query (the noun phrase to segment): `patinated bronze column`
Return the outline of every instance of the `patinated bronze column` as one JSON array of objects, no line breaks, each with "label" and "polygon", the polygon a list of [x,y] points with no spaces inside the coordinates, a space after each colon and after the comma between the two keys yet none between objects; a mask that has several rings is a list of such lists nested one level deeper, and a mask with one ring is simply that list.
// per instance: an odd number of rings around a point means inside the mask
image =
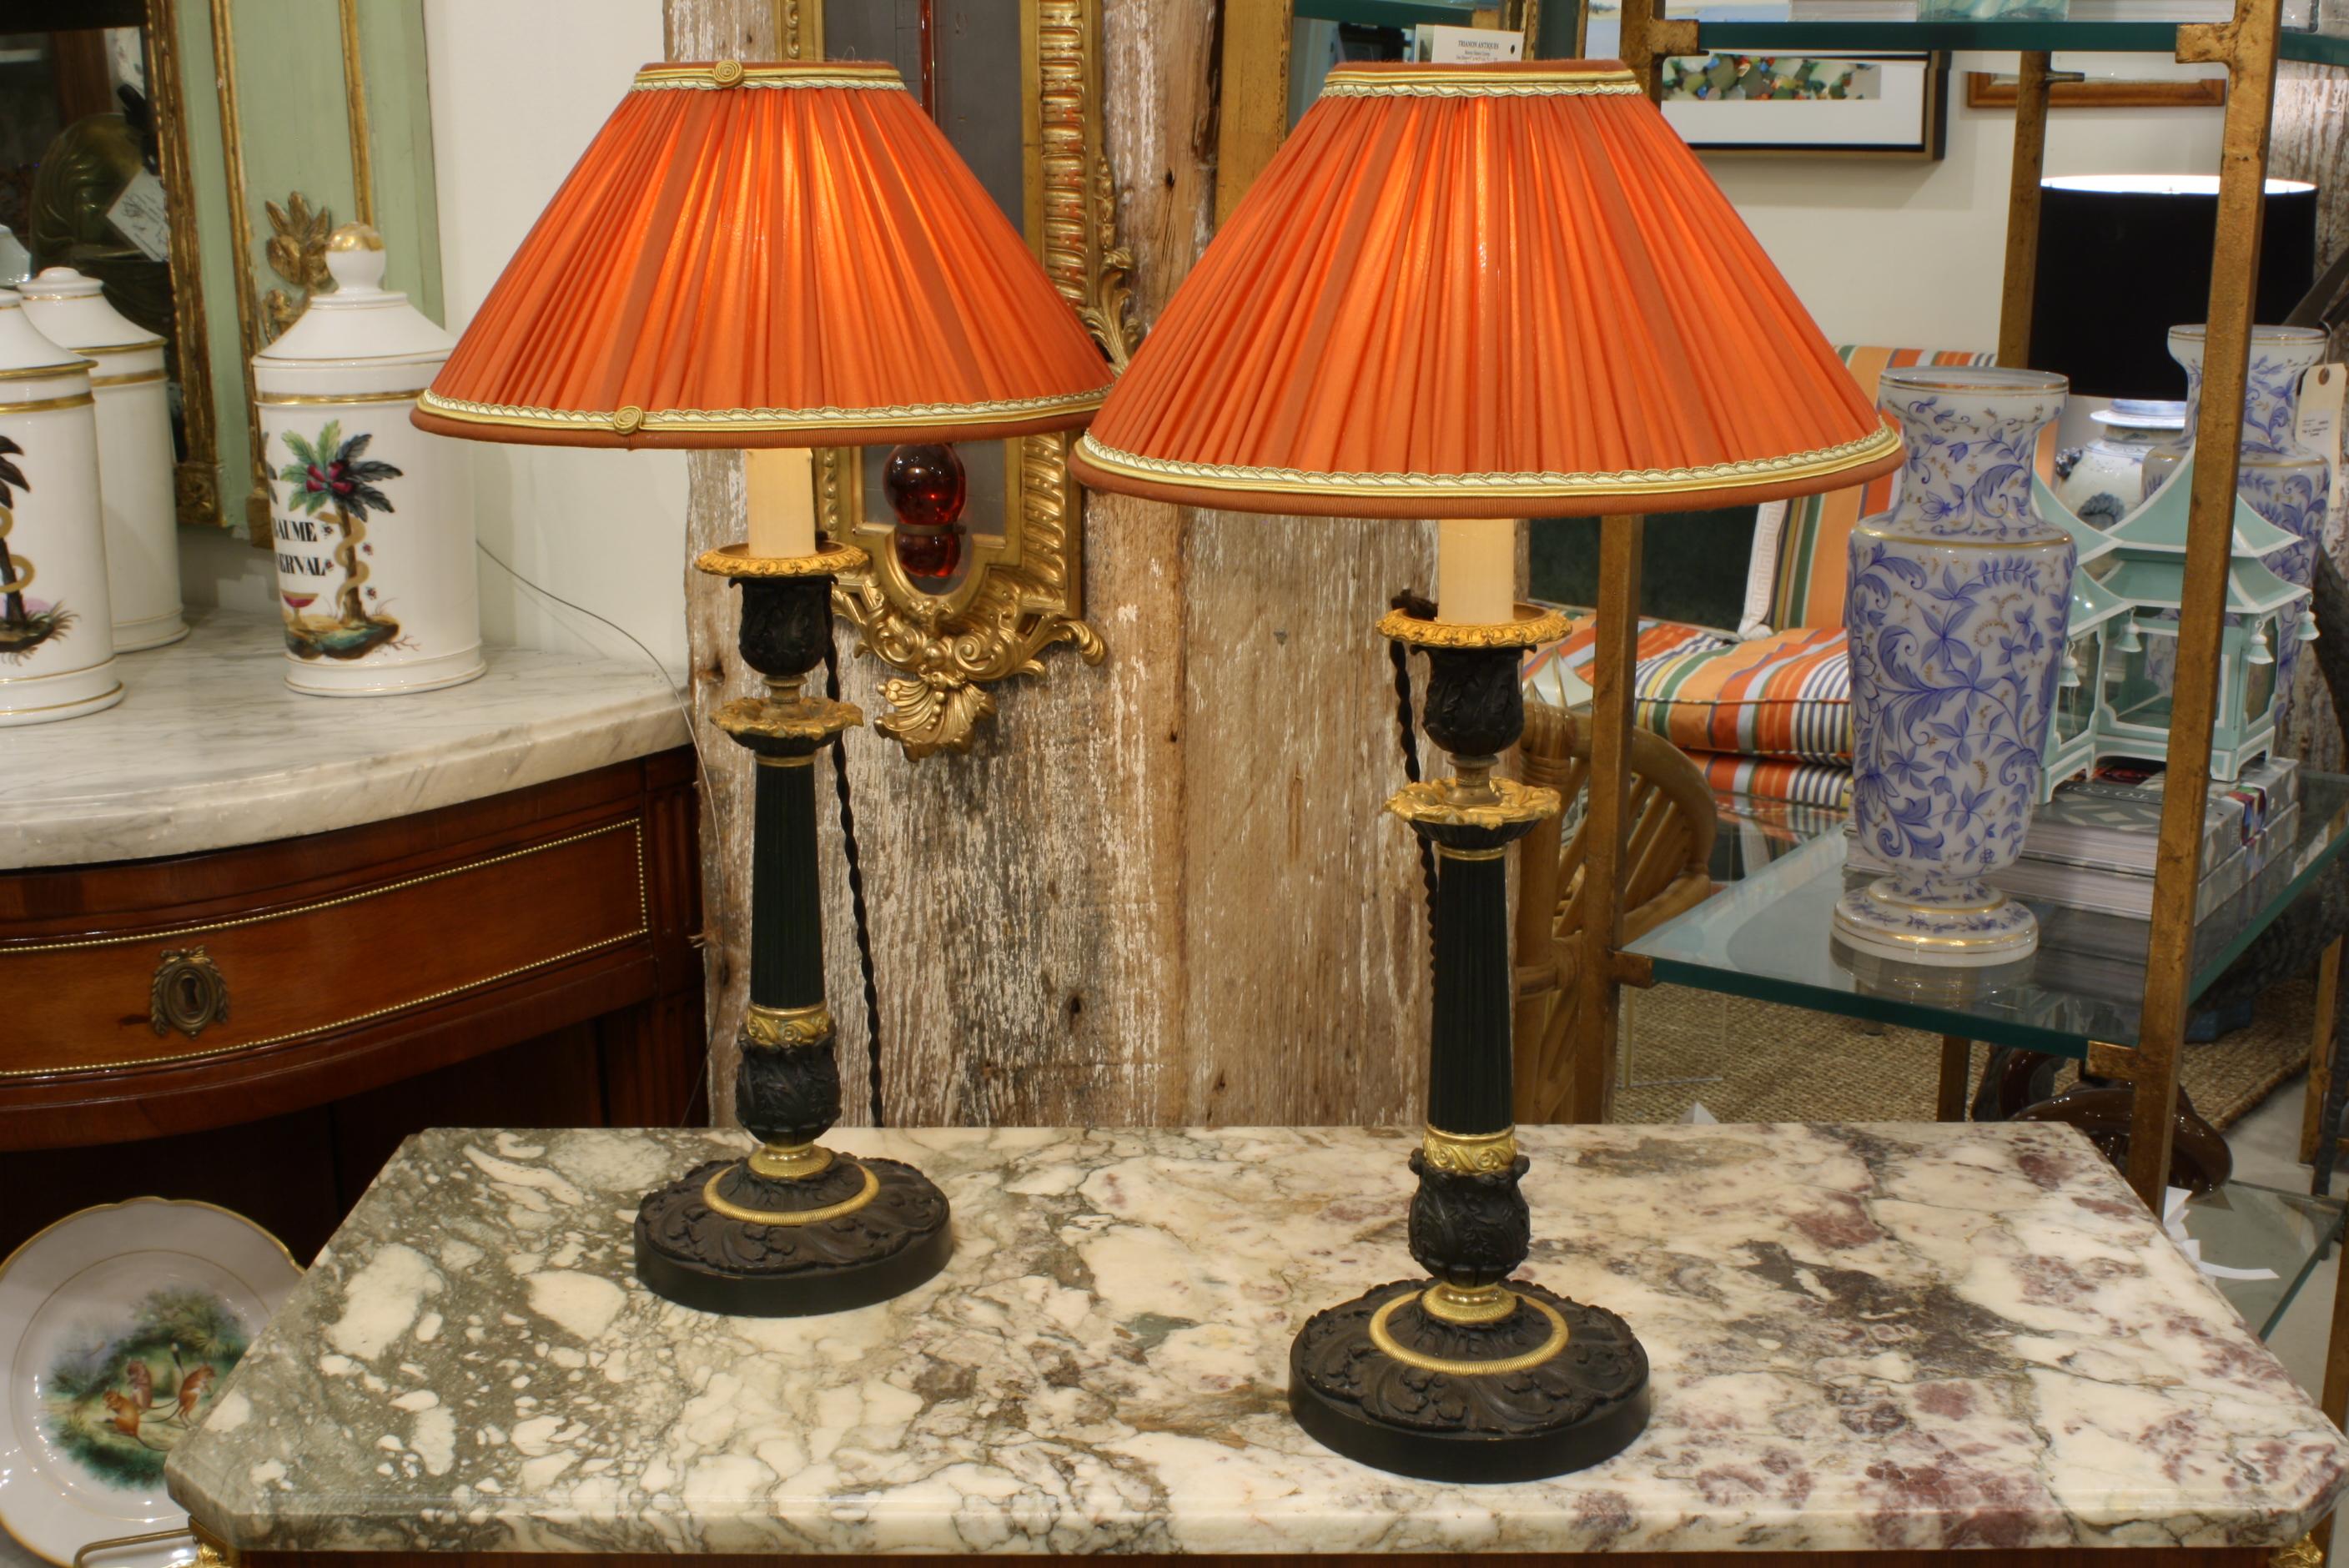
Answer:
[{"label": "patinated bronze column", "polygon": [[1506,848],[1561,808],[1557,792],[1495,776],[1497,757],[1516,742],[1525,720],[1517,663],[1529,629],[1454,625],[1394,613],[1380,629],[1430,655],[1423,728],[1454,758],[1454,777],[1408,786],[1388,806],[1433,845],[1438,859],[1427,1129],[1410,1162],[1418,1182],[1409,1214],[1409,1249],[1432,1278],[1390,1283],[1309,1319],[1291,1348],[1290,1406],[1303,1428],[1330,1447],[1382,1469],[1440,1480],[1525,1480],[1585,1467],[1620,1450],[1645,1427],[1650,1405],[1646,1354],[1619,1315],[1510,1277],[1528,1257],[1531,1217],[1519,1184],[1530,1163],[1517,1150],[1512,1116],[1512,974],[1506,890]]},{"label": "patinated bronze column", "polygon": [[952,1252],[948,1203],[934,1183],[903,1161],[841,1156],[816,1141],[837,1121],[842,1103],[833,1023],[824,995],[814,759],[864,717],[854,706],[807,693],[806,677],[823,665],[832,642],[831,594],[835,574],[864,564],[863,551],[829,546],[812,557],[755,558],[738,547],[709,552],[697,564],[733,578],[744,595],[739,645],[745,663],[768,679],[769,695],[729,703],[717,723],[755,757],[750,995],[740,1033],[735,1104],[738,1119],[763,1145],[744,1160],[709,1161],[644,1198],[634,1231],[638,1277],[659,1295],[704,1310],[747,1315],[793,1315],[838,1310],[895,1296],[935,1274]]}]

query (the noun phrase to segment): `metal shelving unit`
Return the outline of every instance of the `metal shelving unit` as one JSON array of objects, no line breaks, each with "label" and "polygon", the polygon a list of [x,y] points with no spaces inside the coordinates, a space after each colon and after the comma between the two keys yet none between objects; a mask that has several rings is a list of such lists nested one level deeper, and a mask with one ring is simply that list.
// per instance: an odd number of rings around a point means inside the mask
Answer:
[{"label": "metal shelving unit", "polygon": [[[1658,0],[1623,0],[1621,56],[1654,95],[1661,59],[1723,49],[2014,51],[2020,61],[1999,344],[2002,364],[2028,363],[2052,50],[2168,53],[2181,62],[2223,65],[2228,79],[2204,380],[2198,430],[2168,775],[2180,785],[2166,791],[2142,997],[2134,1042],[2089,1040],[2085,1055],[2092,1071],[2135,1085],[2127,1181],[2158,1214],[2170,1160],[2178,1057],[2191,995],[2200,830],[2207,793],[2250,335],[2253,319],[2261,201],[2280,58],[2349,67],[2349,40],[2281,33],[2279,0],[2239,0],[2226,23],[1706,23],[1660,15]],[[1655,985],[1655,963],[1623,944],[1617,873],[1623,861],[1642,518],[1625,514],[1602,520],[1586,871],[1577,1105],[1584,1119],[1603,1120],[1621,985]],[[2349,1281],[2343,1282],[2322,1406],[2338,1424],[2349,1401]],[[1967,1056],[1965,1036],[1948,1036],[1943,1047],[1943,1114],[1963,1115],[1963,1098],[1949,1091]]]},{"label": "metal shelving unit", "polygon": [[[1624,0],[1621,53],[1654,93],[1661,60],[1728,46],[2017,49],[2020,64],[1999,348],[2002,364],[2024,365],[2029,346],[2052,49],[2131,48],[2224,66],[2229,75],[2204,388],[2198,435],[2168,776],[2185,785],[2166,794],[2140,1028],[2135,1042],[2096,1042],[2088,1054],[2095,1072],[2137,1085],[2128,1172],[2133,1188],[2157,1205],[2169,1162],[2178,1057],[2189,1001],[2199,830],[2207,789],[2244,381],[2253,305],[2260,212],[2279,53],[2279,0],[2237,0],[2235,18],[2225,24],[1705,24],[1659,15],[1656,0]],[[1612,872],[1619,864],[1641,520],[1618,515],[1603,520],[1594,692],[1593,779],[1610,781],[1590,798],[1590,887],[1603,903],[1584,924],[1589,946],[1579,1060],[1593,1080],[1581,1102],[1597,1114],[1604,1103],[1604,1065],[1612,1057],[1619,984],[1652,984],[1652,967],[1620,944]]]}]

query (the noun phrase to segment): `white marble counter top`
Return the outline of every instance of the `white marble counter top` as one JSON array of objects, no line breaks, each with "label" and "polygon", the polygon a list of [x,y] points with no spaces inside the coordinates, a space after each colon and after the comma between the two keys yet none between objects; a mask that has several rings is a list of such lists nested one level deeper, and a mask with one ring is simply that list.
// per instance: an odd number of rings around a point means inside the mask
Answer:
[{"label": "white marble counter top", "polygon": [[486,676],[459,687],[386,697],[337,699],[298,694],[285,686],[283,637],[265,615],[191,611],[192,634],[177,645],[118,659],[127,696],[114,709],[73,720],[0,730],[0,870],[143,859],[261,842],[397,818],[559,779],[685,743],[687,729],[667,681],[647,665],[573,654],[491,647]]},{"label": "white marble counter top", "polygon": [[1528,1128],[1535,1279],[1627,1316],[1651,1356],[1656,1409],[1649,1431],[1611,1461],[1553,1481],[1483,1487],[1407,1481],[1330,1455],[1292,1424],[1284,1397],[1289,1339],[1308,1312],[1413,1270],[1404,1252],[1405,1138],[1349,1130],[840,1131],[842,1147],[917,1161],[954,1202],[958,1252],[941,1276],[895,1302],[823,1318],[754,1320],[704,1316],[649,1296],[630,1277],[630,1228],[639,1191],[742,1140],[699,1131],[427,1132],[402,1148],[167,1467],[171,1493],[234,1547],[641,1553],[1350,1553],[2254,1546],[2295,1541],[2342,1490],[2349,1447],[2075,1131],[2057,1125]]}]

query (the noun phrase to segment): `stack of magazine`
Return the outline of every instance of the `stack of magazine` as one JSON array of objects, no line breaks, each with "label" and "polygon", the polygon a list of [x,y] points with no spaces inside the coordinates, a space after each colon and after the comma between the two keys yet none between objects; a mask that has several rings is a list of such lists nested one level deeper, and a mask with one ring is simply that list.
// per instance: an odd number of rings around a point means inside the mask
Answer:
[{"label": "stack of magazine", "polygon": [[[2116,761],[2088,779],[2064,785],[2034,814],[2018,860],[1989,879],[1994,887],[2027,901],[2143,920],[2151,916],[2164,779],[2158,768]],[[2199,923],[2243,888],[2277,856],[2290,852],[2300,808],[2297,762],[2289,758],[2268,758],[2231,783],[2213,779],[2207,798],[2195,919]],[[1847,870],[1879,874],[1888,868],[1854,836],[1848,840]]]}]

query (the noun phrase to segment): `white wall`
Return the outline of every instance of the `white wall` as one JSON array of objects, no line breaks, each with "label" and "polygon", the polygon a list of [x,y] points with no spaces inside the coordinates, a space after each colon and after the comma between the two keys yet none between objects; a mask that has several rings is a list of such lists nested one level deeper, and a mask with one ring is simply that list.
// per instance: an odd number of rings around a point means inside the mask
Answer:
[{"label": "white wall", "polygon": [[[637,67],[663,57],[661,0],[425,0],[425,22],[448,326],[460,332],[577,158],[625,92]],[[684,608],[686,474],[682,454],[465,443],[475,471],[479,539],[523,576],[624,626],[672,667],[686,664]],[[546,603],[485,561],[481,570],[482,627],[490,641],[543,647],[593,646],[630,658],[637,655],[607,630]]]},{"label": "white wall", "polygon": [[[2013,131],[2012,111],[1967,109],[1963,74],[1970,69],[2013,69],[2013,56],[1959,54],[1954,59],[1947,156],[1939,162],[1711,157],[1709,167],[1833,342],[1940,348],[1992,348],[1996,346]],[[2149,109],[2072,108],[2052,112],[2044,165],[2049,175],[2095,172],[2217,172],[2221,110],[2193,108]],[[2158,258],[2079,258],[2080,264],[2159,265]]]}]

